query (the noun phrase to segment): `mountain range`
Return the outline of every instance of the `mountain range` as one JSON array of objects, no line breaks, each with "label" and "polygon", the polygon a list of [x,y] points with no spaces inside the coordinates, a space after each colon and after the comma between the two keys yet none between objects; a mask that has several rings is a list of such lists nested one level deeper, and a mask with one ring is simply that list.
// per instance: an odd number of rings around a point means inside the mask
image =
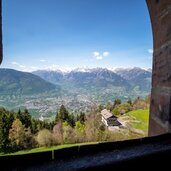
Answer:
[{"label": "mountain range", "polygon": [[133,87],[135,87],[139,88],[140,91],[145,91],[149,92],[151,88],[151,81],[152,71],[150,69],[146,70],[136,67],[135,68],[129,69],[116,69],[115,72],[123,78],[127,80]]},{"label": "mountain range", "polygon": [[34,116],[39,117],[45,116],[51,117],[56,110],[63,104],[69,109],[76,112],[83,111],[89,111],[94,105],[105,104],[109,101],[114,101],[114,99],[119,98],[124,101],[129,99],[129,98],[133,99],[138,97],[143,97],[147,96],[150,92],[151,88],[151,71],[139,68],[125,69],[117,69],[95,68],[91,69],[87,68],[79,68],[72,70],[68,71],[56,70],[38,70],[31,73],[18,71],[11,69],[0,69],[0,106],[6,107],[10,109],[18,110],[18,108],[26,108],[30,110]]},{"label": "mountain range", "polygon": [[[61,86],[65,89],[68,87],[72,88],[70,89],[77,88],[78,90],[83,89],[81,90],[86,89],[84,90],[89,91],[100,88],[102,90],[104,89],[121,88],[127,91],[132,91],[136,90],[140,92],[140,97],[142,93],[149,93],[151,88],[151,71],[135,67],[136,68],[128,69],[119,69],[111,70],[104,68],[97,68],[89,69],[79,68],[68,72],[64,72],[60,70],[53,71],[43,70],[39,70],[32,73],[41,77],[41,78],[46,80],[54,84],[57,84]],[[138,94],[135,95],[138,96]],[[127,94],[126,92],[125,95]]]},{"label": "mountain range", "polygon": [[110,89],[113,87],[121,87],[128,91],[131,91],[135,89],[141,92],[145,92],[149,93],[151,86],[151,71],[135,67],[131,69],[120,69],[110,70],[105,68],[81,69],[81,68],[73,70],[69,72],[64,72],[60,70],[53,71],[49,70],[40,70],[30,73],[18,71],[11,69],[0,69],[0,94],[31,94],[40,93],[58,88],[59,89],[61,88],[67,91],[71,91],[71,89],[75,90],[76,87],[78,90],[90,91],[96,89]]}]

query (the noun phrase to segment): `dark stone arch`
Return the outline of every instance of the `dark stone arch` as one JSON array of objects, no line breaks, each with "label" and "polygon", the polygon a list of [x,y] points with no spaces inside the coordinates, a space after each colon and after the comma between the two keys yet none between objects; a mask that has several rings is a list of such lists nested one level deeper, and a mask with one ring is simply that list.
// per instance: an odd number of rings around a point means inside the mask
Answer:
[{"label": "dark stone arch", "polygon": [[151,20],[153,35],[153,46],[154,50],[153,55],[153,64],[152,79],[151,102],[150,110],[149,131],[149,136],[157,135],[169,132],[171,132],[171,96],[171,0],[147,0],[147,3],[149,10]]}]

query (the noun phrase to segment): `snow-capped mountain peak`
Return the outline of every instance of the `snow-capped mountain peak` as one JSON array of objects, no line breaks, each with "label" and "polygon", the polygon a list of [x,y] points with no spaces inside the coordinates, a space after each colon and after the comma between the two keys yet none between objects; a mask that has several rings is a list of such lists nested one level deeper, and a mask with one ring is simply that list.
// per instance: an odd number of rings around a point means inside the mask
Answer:
[{"label": "snow-capped mountain peak", "polygon": [[64,75],[69,73],[72,72],[97,72],[110,71],[120,75],[121,73],[121,75],[126,73],[138,73],[136,74],[141,73],[150,72],[151,74],[152,70],[150,69],[143,69],[138,67],[126,68],[106,68],[98,67],[94,68],[84,67],[73,68],[67,67],[58,67],[57,65],[53,65],[50,67],[48,67],[42,70],[38,70],[41,71],[55,72],[59,73],[64,74]]}]

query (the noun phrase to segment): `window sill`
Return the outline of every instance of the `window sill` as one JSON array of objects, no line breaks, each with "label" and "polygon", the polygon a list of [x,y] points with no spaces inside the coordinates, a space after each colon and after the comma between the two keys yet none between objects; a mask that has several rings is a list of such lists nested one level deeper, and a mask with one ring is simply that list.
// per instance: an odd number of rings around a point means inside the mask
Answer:
[{"label": "window sill", "polygon": [[[31,170],[85,170],[104,169],[121,168],[127,168],[131,167],[135,165],[139,165],[139,167],[147,167],[148,163],[156,165],[154,166],[169,165],[166,159],[171,158],[171,134],[167,134],[159,136],[132,140],[114,142],[108,142],[89,145],[78,147],[73,147],[54,151],[54,156],[55,160],[52,161],[51,156],[51,152],[45,152],[32,154],[13,156],[8,156],[0,157],[1,169],[3,165],[3,162],[5,168],[18,168],[27,168]],[[6,165],[6,163],[10,163],[10,166]]]}]

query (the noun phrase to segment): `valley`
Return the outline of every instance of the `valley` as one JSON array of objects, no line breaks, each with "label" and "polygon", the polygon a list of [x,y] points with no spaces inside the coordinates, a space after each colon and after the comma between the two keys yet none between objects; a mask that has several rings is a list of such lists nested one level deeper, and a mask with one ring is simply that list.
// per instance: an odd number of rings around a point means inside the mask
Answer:
[{"label": "valley", "polygon": [[112,102],[116,99],[120,99],[124,101],[137,98],[138,96],[143,98],[147,96],[150,92],[151,86],[151,73],[150,71],[139,68],[110,70],[105,68],[96,68],[92,69],[76,69],[69,72],[58,70],[54,71],[44,70],[39,70],[32,73],[27,73],[19,71],[8,69],[0,69],[1,82],[0,83],[0,106],[7,108],[11,110],[18,111],[19,108],[24,110],[26,107],[35,118],[53,120],[56,112],[62,104],[66,106],[70,111],[72,113],[88,112],[100,105],[104,105],[108,102]]}]

